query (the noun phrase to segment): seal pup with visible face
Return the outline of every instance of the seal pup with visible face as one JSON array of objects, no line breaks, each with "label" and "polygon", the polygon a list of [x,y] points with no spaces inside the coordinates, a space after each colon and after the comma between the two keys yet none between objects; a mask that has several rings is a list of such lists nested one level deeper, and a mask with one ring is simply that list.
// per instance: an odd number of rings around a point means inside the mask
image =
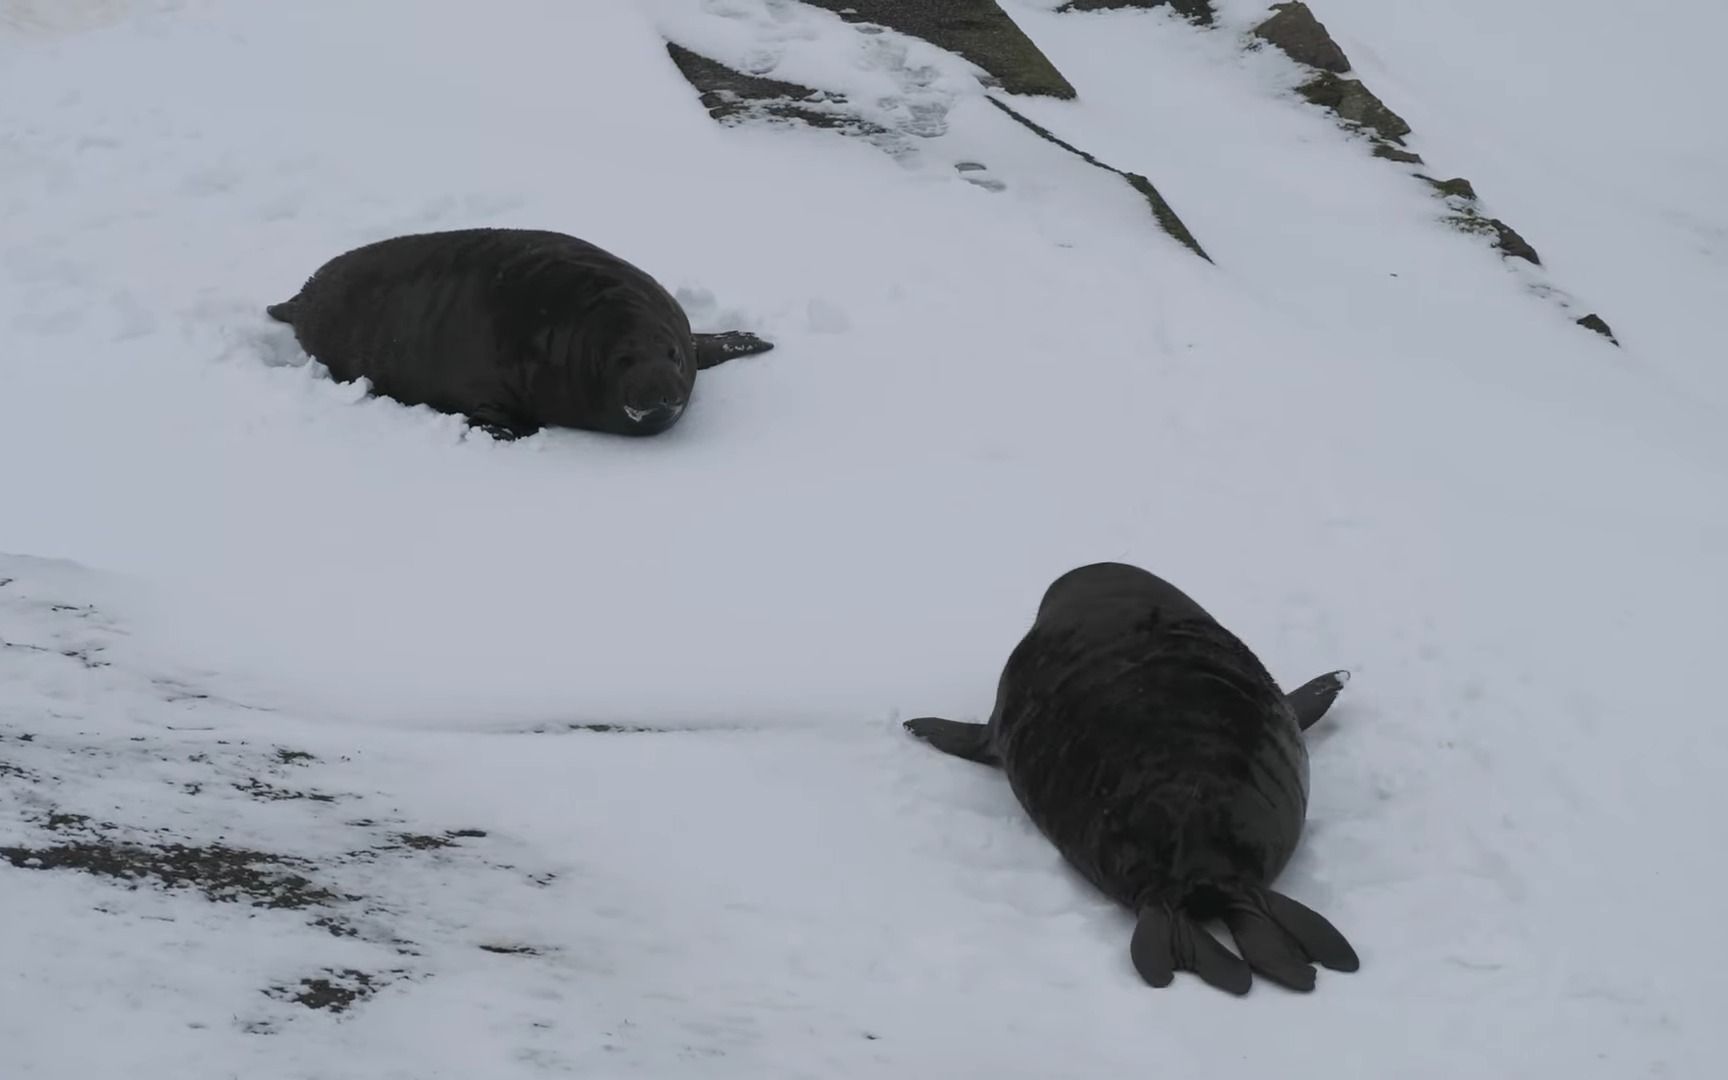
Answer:
[{"label": "seal pup with visible face", "polygon": [[649,274],[589,242],[557,232],[523,229],[471,229],[397,236],[343,253],[321,266],[293,298],[266,309],[273,318],[291,325],[302,348],[343,382],[365,377],[378,394],[462,416],[500,438],[516,438],[551,425],[630,435],[652,435],[669,429],[684,413],[698,372],[738,356],[768,351],[773,345],[748,333],[694,334],[678,301]]},{"label": "seal pup with visible face", "polygon": [[[993,713],[986,725],[926,717],[905,722],[906,729],[946,753],[1002,768],[1029,818],[1084,877],[1139,916],[1129,949],[1136,969],[1151,986],[1168,986],[1175,970],[1195,971],[1209,984],[1240,995],[1250,988],[1253,970],[1295,990],[1313,989],[1313,960],[1333,970],[1354,971],[1360,962],[1346,939],[1321,916],[1269,887],[1295,851],[1305,819],[1310,771],[1302,733],[1326,712],[1348,678],[1342,671],[1320,676],[1286,696],[1247,646],[1180,590],[1143,569],[1119,563],[1098,563],[1067,572],[1047,589],[1032,627],[1012,651],[1001,674]],[[1222,917],[1242,956],[1231,953],[1199,923]]]}]

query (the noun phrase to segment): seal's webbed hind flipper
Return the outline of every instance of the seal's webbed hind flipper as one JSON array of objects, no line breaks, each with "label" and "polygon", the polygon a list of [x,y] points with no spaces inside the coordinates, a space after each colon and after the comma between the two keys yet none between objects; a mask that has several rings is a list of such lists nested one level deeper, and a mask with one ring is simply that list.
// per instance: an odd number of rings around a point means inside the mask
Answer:
[{"label": "seal's webbed hind flipper", "polygon": [[1287,694],[1286,699],[1296,714],[1300,729],[1307,730],[1326,713],[1349,679],[1348,671],[1341,670],[1328,673],[1313,679]]},{"label": "seal's webbed hind flipper", "polygon": [[1359,959],[1345,938],[1326,919],[1297,902],[1271,890],[1261,890],[1235,899],[1225,913],[1225,920],[1240,951],[1254,970],[1295,991],[1311,991],[1315,986],[1315,973],[1310,961],[1318,962],[1329,969],[1348,972],[1358,970]]},{"label": "seal's webbed hind flipper", "polygon": [[1151,905],[1141,909],[1130,945],[1130,957],[1138,973],[1152,987],[1170,986],[1176,970],[1193,971],[1211,986],[1236,995],[1245,994],[1253,984],[1250,966],[1230,951],[1186,913],[1159,905]]},{"label": "seal's webbed hind flipper", "polygon": [[1322,916],[1293,899],[1268,889],[1261,892],[1260,898],[1268,914],[1312,959],[1328,969],[1343,972],[1356,972],[1360,965],[1359,957],[1345,937]]},{"label": "seal's webbed hind flipper", "polygon": [[986,765],[997,765],[998,760],[990,738],[990,730],[987,724],[966,723],[933,717],[925,717],[905,721],[903,727],[909,732],[942,752]]},{"label": "seal's webbed hind flipper", "polygon": [[762,353],[774,349],[774,344],[743,330],[713,333],[692,333],[698,370],[708,369],[736,357]]},{"label": "seal's webbed hind flipper", "polygon": [[1225,914],[1225,921],[1239,950],[1253,970],[1290,989],[1302,992],[1312,991],[1316,982],[1315,971],[1304,954],[1262,908],[1248,904],[1232,905]]}]

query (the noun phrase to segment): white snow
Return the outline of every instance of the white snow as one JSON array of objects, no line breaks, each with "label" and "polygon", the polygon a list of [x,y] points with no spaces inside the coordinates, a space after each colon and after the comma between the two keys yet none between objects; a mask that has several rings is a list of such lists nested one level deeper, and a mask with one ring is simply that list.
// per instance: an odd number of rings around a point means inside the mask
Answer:
[{"label": "white snow", "polygon": [[[0,583],[0,850],[88,837],[247,848],[300,863],[351,933],[311,925],[324,910],[272,910],[0,860],[0,1076],[23,1078],[746,1077],[1711,1077],[1721,1068],[1728,987],[1719,659],[1728,643],[1727,143],[1714,76],[1728,16],[1715,0],[1666,4],[1316,1],[1314,8],[1441,178],[1460,174],[1545,257],[1525,268],[1437,222],[1444,204],[1290,92],[1300,71],[1277,52],[1241,49],[1262,5],[1231,0],[1209,33],[1158,11],[1054,15],[1054,0],[1004,5],[1079,88],[1078,102],[1014,100],[1014,108],[1113,165],[1149,176],[1217,262],[1209,265],[1163,234],[1125,183],[1034,137],[987,102],[970,63],[779,0],[371,0],[0,3]],[[897,723],[917,714],[983,719],[1001,662],[1057,573],[1095,559],[1132,560],[1176,581],[1245,638],[1287,686],[1339,666],[1356,675],[1312,740],[1315,789],[1303,848],[1279,885],[1345,930],[1364,963],[1301,997],[1263,983],[1237,1001],[1188,978],[1153,992],[1127,964],[1128,918],[1066,871],[995,774],[914,743]],[[679,426],[649,440],[553,431],[510,444],[329,380],[264,313],[332,254],[393,233],[486,224],[564,229],[625,255],[677,291],[699,329],[749,328],[778,346],[705,373]],[[891,138],[712,123],[665,53],[663,35],[746,69],[843,93]],[[333,969],[369,972],[378,993],[335,1015],[265,993]],[[1607,318],[1624,348],[1570,324],[1586,310]],[[391,838],[485,831],[420,851]]]}]

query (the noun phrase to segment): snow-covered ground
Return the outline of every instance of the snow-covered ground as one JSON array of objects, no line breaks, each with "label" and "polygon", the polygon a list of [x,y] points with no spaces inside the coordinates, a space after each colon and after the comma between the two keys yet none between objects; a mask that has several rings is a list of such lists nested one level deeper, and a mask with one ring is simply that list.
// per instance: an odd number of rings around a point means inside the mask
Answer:
[{"label": "snow-covered ground", "polygon": [[[1161,233],[1132,189],[1017,127],[953,56],[778,0],[0,1],[0,958],[0,1076],[25,1078],[722,1077],[1707,1077],[1720,1070],[1728,986],[1719,658],[1728,642],[1727,140],[1713,74],[1728,16],[1715,0],[1667,4],[1660,20],[1612,3],[1316,3],[1316,10],[1440,176],[1462,175],[1544,254],[1542,269],[1506,266],[1484,241],[1446,228],[1434,195],[1293,95],[1293,63],[1241,45],[1260,5],[1231,0],[1210,32],[1155,11],[1054,15],[1055,0],[1005,4],[1081,93],[1014,107],[1116,166],[1150,176],[1217,263],[1207,264]],[[1341,665],[1356,677],[1314,742],[1314,797],[1304,846],[1280,887],[1322,911],[1356,944],[1364,966],[1299,997],[1264,983],[1238,1001],[1187,978],[1153,992],[1127,964],[1128,919],[1065,871],[992,772],[930,752],[897,728],[908,714],[983,718],[1000,664],[1054,575],[1097,558],[1136,561],[1180,583],[1246,638],[1286,684]],[[603,243],[679,289],[699,326],[755,329],[779,347],[705,374],[680,426],[650,441],[555,431],[509,445],[321,377],[263,311],[337,251],[393,233],[484,224],[557,228]],[[663,36],[764,74],[841,91],[904,139],[889,149],[826,132],[714,125],[665,53]],[[1531,291],[1547,283],[1612,323],[1619,349]],[[953,168],[986,163],[990,188]]]}]

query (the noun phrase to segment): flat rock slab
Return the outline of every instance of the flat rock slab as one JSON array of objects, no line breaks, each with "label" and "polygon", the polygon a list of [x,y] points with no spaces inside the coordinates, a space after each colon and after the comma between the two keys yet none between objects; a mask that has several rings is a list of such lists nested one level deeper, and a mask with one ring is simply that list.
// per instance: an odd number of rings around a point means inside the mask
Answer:
[{"label": "flat rock slab", "polygon": [[747,74],[674,43],[667,42],[668,53],[711,116],[720,123],[740,123],[751,120],[798,123],[865,137],[886,135],[888,130],[851,112],[846,97],[795,83]]},{"label": "flat rock slab", "polygon": [[924,40],[959,55],[988,71],[1006,92],[1071,99],[1077,96],[1073,86],[994,0],[806,0],[813,5],[835,13],[851,22],[874,23]]}]

